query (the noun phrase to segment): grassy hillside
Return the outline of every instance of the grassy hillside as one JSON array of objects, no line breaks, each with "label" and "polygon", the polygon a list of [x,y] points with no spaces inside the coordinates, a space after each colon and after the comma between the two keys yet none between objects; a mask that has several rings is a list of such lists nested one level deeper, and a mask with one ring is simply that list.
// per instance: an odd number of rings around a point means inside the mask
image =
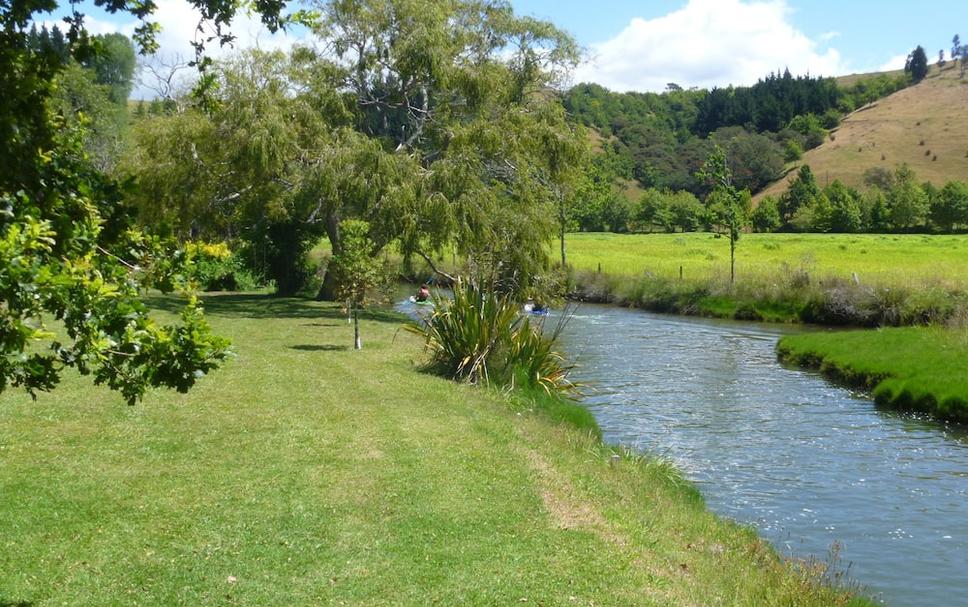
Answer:
[{"label": "grassy hillside", "polygon": [[[233,339],[238,357],[187,395],[156,391],[134,408],[83,378],[70,375],[55,393],[34,401],[16,392],[2,394],[0,405],[0,605],[700,605],[845,605],[847,596],[815,585],[817,570],[797,571],[784,564],[754,532],[710,515],[697,492],[664,462],[626,455],[610,465],[611,453],[589,433],[553,423],[524,403],[414,371],[419,345],[392,316],[370,316],[363,324],[364,351],[346,350],[353,333],[336,307],[299,300],[250,295],[222,295],[205,298],[214,328]],[[174,310],[173,299],[155,299],[154,305]]]},{"label": "grassy hillside", "polygon": [[[802,163],[809,164],[821,185],[836,179],[855,187],[863,186],[863,173],[874,166],[892,170],[902,163],[910,164],[921,180],[931,182],[939,186],[953,179],[965,179],[968,174],[968,123],[961,115],[968,104],[968,81],[959,80],[958,69],[949,64],[942,73],[934,65],[926,79],[917,85],[907,88],[847,116],[839,127],[824,144],[804,154]],[[788,178],[775,183],[756,196],[778,195],[787,189]],[[840,80],[845,83],[862,76],[851,76]]]}]

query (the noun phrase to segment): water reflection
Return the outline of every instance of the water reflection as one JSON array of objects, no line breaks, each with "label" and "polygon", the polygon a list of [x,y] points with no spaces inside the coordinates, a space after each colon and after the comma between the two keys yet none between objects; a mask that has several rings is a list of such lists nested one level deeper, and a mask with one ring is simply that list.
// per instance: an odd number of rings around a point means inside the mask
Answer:
[{"label": "water reflection", "polygon": [[565,348],[578,365],[577,379],[595,387],[584,401],[600,421],[606,440],[669,456],[697,483],[712,509],[741,521],[752,523],[784,553],[823,558],[834,541],[842,543],[841,558],[851,562],[851,575],[893,605],[968,604],[968,578],[962,575],[968,552],[968,432],[897,413],[878,411],[869,400],[830,384],[817,375],[786,368],[777,363],[774,348],[778,337],[797,328],[667,317],[609,307],[585,306],[575,315],[565,332]]}]

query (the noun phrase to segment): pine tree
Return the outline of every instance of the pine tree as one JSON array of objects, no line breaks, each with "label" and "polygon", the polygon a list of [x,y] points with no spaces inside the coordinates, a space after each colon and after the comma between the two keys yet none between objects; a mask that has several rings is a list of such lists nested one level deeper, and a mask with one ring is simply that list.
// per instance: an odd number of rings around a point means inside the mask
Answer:
[{"label": "pine tree", "polygon": [[906,73],[910,74],[912,80],[915,84],[921,81],[927,76],[928,70],[928,62],[926,54],[922,46],[918,45],[914,51],[909,55],[904,69]]}]

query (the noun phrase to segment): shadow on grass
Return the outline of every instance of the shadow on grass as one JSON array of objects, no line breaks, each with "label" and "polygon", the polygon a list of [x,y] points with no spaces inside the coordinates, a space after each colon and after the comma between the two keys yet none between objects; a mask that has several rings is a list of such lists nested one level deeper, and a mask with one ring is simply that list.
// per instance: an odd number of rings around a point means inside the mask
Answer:
[{"label": "shadow on grass", "polygon": [[0,598],[0,607],[33,607],[34,603],[27,601],[13,601],[7,600]]},{"label": "shadow on grass", "polygon": [[[277,297],[265,294],[236,293],[204,294],[199,297],[207,315],[234,318],[288,318],[329,319],[345,321],[345,313],[336,305],[302,298],[288,297]],[[178,314],[185,305],[185,298],[175,295],[150,294],[142,299],[150,308]],[[397,324],[409,320],[406,315],[390,310],[361,310],[360,319]]]},{"label": "shadow on grass", "polygon": [[345,351],[349,350],[349,347],[344,345],[330,345],[332,344],[317,345],[302,344],[298,345],[290,346],[290,349],[312,352],[317,351]]}]

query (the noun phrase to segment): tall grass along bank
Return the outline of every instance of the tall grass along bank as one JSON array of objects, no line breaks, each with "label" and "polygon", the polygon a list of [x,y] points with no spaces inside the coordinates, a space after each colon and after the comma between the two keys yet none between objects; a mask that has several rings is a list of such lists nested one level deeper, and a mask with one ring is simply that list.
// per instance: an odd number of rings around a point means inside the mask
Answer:
[{"label": "tall grass along bank", "polygon": [[638,235],[572,234],[570,244],[575,270],[571,278],[571,296],[578,299],[638,307],[655,311],[735,319],[865,326],[895,326],[941,322],[968,309],[968,236],[882,235],[750,234],[742,236],[737,253],[737,281],[730,284],[728,241],[711,234],[668,234]]},{"label": "tall grass along bank", "polygon": [[782,360],[795,364],[816,369],[837,380],[872,390],[876,403],[898,409],[924,412],[941,419],[967,423],[968,419],[968,333],[963,329],[922,328],[908,327],[865,331],[815,333],[785,337],[779,342],[778,351]]},{"label": "tall grass along bank", "polygon": [[[33,402],[26,395],[4,392],[0,408],[0,604],[284,605],[838,605],[867,603],[821,584],[822,567],[784,563],[753,531],[711,515],[695,490],[662,460],[616,453],[587,431],[553,421],[533,399],[460,384],[414,370],[420,340],[401,330],[397,316],[372,314],[363,319],[367,349],[352,351],[352,332],[338,308],[300,300],[222,294],[204,298],[213,329],[233,340],[237,358],[185,395],[158,391],[133,408],[80,376],[68,376],[58,390]],[[156,307],[175,309],[169,299],[157,299]]]}]

